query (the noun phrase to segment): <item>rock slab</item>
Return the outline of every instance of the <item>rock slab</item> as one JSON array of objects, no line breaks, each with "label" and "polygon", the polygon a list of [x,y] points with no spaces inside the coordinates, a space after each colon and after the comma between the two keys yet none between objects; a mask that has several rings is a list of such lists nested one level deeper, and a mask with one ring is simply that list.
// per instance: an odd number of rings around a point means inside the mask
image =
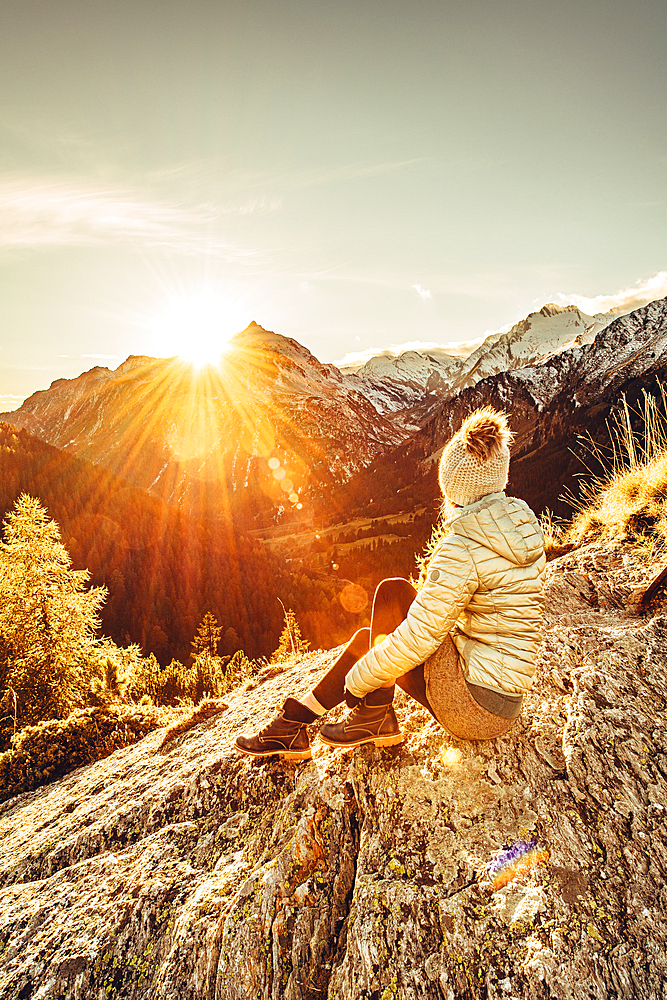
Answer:
[{"label": "rock slab", "polygon": [[[499,740],[475,744],[451,739],[417,706],[402,696],[398,708],[407,736],[402,746],[385,750],[330,751],[314,739],[314,758],[298,765],[239,757],[231,747],[237,732],[263,724],[286,694],[306,691],[334,653],[312,655],[261,675],[228,697],[228,709],[161,746],[164,731],[0,807],[0,999],[257,1000],[395,1000],[474,998],[500,1000],[636,997],[647,1000],[667,997],[667,824],[667,618],[658,607],[649,619],[629,612],[629,594],[655,572],[630,545],[592,546],[550,564],[545,635],[535,685],[516,727]],[[504,885],[494,881],[493,857],[519,843],[535,843],[537,861]]]}]

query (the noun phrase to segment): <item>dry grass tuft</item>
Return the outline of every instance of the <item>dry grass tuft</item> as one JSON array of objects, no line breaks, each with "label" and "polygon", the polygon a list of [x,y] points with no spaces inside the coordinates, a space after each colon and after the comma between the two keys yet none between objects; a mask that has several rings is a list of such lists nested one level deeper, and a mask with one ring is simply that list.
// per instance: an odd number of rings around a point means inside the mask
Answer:
[{"label": "dry grass tuft", "polygon": [[663,451],[645,464],[614,472],[604,481],[599,484],[589,484],[585,492],[585,497],[567,533],[569,539],[575,546],[600,537],[625,537],[637,540],[650,538],[661,547],[667,546],[667,451]]},{"label": "dry grass tuft", "polygon": [[206,698],[184,718],[169,726],[166,731],[157,751],[161,750],[169,743],[185,732],[193,728],[200,723],[228,709],[228,705],[221,699]]},{"label": "dry grass tuft", "polygon": [[551,511],[547,510],[539,519],[544,539],[545,551],[548,562],[570,551],[575,547],[575,543],[568,538],[569,523],[555,518]]},{"label": "dry grass tuft", "polygon": [[[623,538],[640,542],[647,546],[654,559],[667,553],[667,416],[667,400],[661,386],[661,408],[654,397],[646,394],[640,411],[631,411],[626,402],[610,430],[611,444],[606,454],[592,441],[589,450],[592,456],[609,470],[601,476],[593,476],[583,485],[580,498],[566,497],[575,510],[571,523],[555,522],[548,512],[542,519],[547,557],[551,559],[589,542],[600,539]],[[641,418],[644,429],[640,434],[632,429],[632,413]]]}]

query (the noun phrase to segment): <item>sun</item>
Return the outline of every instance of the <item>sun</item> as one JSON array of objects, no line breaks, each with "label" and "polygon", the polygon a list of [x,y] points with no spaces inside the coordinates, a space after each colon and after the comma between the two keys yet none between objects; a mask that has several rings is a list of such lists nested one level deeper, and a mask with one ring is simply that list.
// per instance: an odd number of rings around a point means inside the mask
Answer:
[{"label": "sun", "polygon": [[209,289],[196,293],[171,298],[150,324],[152,330],[155,350],[159,356],[170,357],[175,355],[197,367],[218,364],[223,353],[228,350],[231,337],[242,328],[243,323],[236,308],[222,296]]}]

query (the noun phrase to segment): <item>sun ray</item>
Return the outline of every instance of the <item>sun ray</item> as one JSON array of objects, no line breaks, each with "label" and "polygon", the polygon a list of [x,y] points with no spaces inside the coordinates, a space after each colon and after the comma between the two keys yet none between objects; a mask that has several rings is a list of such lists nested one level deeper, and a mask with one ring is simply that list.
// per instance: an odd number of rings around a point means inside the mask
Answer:
[{"label": "sun ray", "polygon": [[262,493],[272,508],[301,510],[309,487],[324,485],[328,475],[322,444],[289,406],[282,405],[274,390],[279,372],[273,352],[259,340],[240,334],[231,338],[228,350],[218,365],[196,368],[178,357],[151,360],[120,373],[109,390],[119,394],[124,404],[115,412],[114,431],[118,448],[113,472],[133,480],[139,475],[157,497],[215,519],[224,533],[231,532],[235,517],[234,496],[242,477],[252,488],[248,494],[249,512],[264,504]]}]

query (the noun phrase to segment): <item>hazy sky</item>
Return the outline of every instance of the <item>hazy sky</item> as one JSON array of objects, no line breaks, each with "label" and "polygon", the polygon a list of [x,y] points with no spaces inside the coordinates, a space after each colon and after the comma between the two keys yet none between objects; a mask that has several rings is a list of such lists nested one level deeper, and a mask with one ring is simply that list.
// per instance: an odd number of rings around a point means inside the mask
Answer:
[{"label": "hazy sky", "polygon": [[[61,376],[70,377],[97,363],[115,367],[129,354],[173,354],[164,332],[170,308],[186,325],[190,303],[207,294],[219,310],[221,329],[242,329],[250,320],[300,341],[322,360],[336,360],[351,352],[417,341],[447,343],[467,340],[522,317],[545,302],[610,295],[664,272],[667,168],[666,77],[667,6],[663,0],[566,0],[435,2],[431,0],[303,0],[152,0],[4,0],[0,8],[0,396],[0,409]],[[651,287],[667,295],[666,274]]]}]

